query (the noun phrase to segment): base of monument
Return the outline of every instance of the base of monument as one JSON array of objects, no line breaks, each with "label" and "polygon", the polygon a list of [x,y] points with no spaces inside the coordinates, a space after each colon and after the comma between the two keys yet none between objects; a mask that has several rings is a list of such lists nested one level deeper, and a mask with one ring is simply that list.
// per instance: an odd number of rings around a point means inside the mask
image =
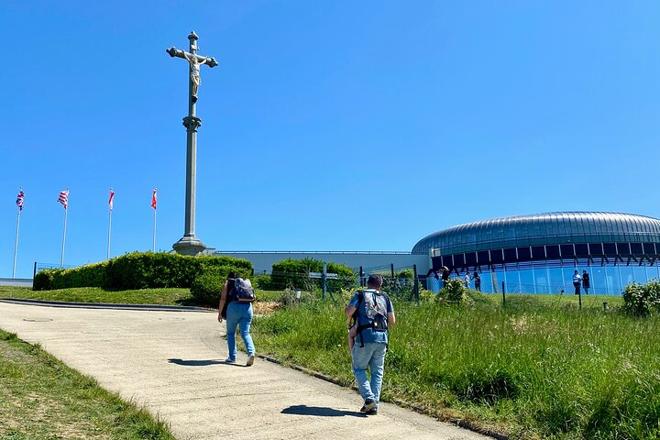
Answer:
[{"label": "base of monument", "polygon": [[173,244],[173,248],[177,253],[185,255],[191,255],[193,256],[201,254],[201,253],[208,248],[199,240],[193,237],[184,236],[179,240]]}]

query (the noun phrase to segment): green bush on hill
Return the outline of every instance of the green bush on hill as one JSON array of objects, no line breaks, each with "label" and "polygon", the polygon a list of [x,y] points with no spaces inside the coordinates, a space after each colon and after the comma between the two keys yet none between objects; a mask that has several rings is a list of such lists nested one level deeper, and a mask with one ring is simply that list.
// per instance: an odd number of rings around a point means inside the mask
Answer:
[{"label": "green bush on hill", "polygon": [[[287,288],[298,288],[306,290],[321,287],[321,279],[310,279],[308,276],[309,272],[322,272],[324,262],[320,260],[309,258],[299,260],[293,259],[286,259],[274,264],[273,263],[270,284],[271,289],[280,290]],[[337,273],[340,279],[328,281],[328,289],[332,291],[338,291],[344,288],[349,288],[356,285],[357,280],[352,270],[347,266],[341,264],[329,262],[327,266],[328,273]]]},{"label": "green bush on hill", "polygon": [[168,253],[134,252],[100,263],[82,266],[71,269],[54,269],[41,271],[34,278],[34,290],[47,290],[78,287],[102,287],[106,289],[117,290],[178,287],[191,287],[195,277],[207,268],[229,268],[238,272],[250,274],[252,270],[251,262],[245,260],[228,257],[202,256],[194,257]]},{"label": "green bush on hill", "polygon": [[660,281],[655,280],[644,285],[633,283],[628,285],[623,292],[624,304],[623,309],[628,313],[637,316],[648,316],[654,313],[660,312]]}]

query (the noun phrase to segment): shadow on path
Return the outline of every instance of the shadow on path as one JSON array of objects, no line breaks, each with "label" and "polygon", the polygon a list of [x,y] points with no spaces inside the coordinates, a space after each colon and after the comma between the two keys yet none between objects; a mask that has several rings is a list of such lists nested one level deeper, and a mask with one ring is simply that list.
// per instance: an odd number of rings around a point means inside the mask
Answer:
[{"label": "shadow on path", "polygon": [[182,366],[189,366],[196,367],[200,366],[221,365],[226,365],[238,367],[245,367],[245,365],[228,363],[223,360],[211,359],[201,359],[197,360],[189,359],[187,360],[175,358],[171,358],[167,360],[170,363]]},{"label": "shadow on path", "polygon": [[287,414],[304,415],[313,416],[336,417],[346,416],[361,417],[368,417],[364,414],[359,412],[342,410],[326,407],[320,407],[301,405],[293,405],[281,411],[282,414]]}]

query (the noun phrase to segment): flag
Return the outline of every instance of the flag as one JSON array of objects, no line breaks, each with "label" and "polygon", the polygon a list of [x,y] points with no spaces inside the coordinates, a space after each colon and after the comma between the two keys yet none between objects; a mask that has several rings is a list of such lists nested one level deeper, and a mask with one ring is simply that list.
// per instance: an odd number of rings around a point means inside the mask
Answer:
[{"label": "flag", "polygon": [[108,200],[109,209],[112,210],[113,208],[114,199],[115,193],[112,189],[110,189],[109,196],[109,202]]},{"label": "flag", "polygon": [[18,206],[19,211],[22,211],[24,203],[24,192],[21,190],[20,190],[17,196],[16,202],[17,208]]},{"label": "flag", "polygon": [[157,209],[157,189],[153,189],[151,202],[151,206],[154,210]]},{"label": "flag", "polygon": [[64,209],[68,209],[68,204],[69,190],[64,190],[59,192],[58,202],[63,205]]}]

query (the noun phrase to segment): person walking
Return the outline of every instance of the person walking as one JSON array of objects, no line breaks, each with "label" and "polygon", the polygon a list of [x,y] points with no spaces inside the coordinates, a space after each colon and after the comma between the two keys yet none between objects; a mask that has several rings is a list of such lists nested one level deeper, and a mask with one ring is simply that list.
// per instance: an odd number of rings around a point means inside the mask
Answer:
[{"label": "person walking", "polygon": [[442,277],[442,286],[443,288],[447,286],[447,284],[449,281],[450,273],[449,269],[445,266],[442,266],[441,271],[442,269],[441,279]]},{"label": "person walking", "polygon": [[473,275],[474,282],[475,288],[478,292],[481,292],[481,281],[479,273],[475,271]]},{"label": "person walking", "polygon": [[578,271],[579,270],[575,270],[572,278],[574,287],[575,289],[575,295],[580,295],[581,279],[581,277]]},{"label": "person walking", "polygon": [[470,274],[467,270],[464,277],[464,280],[465,286],[468,290],[470,287],[470,283],[471,281]]},{"label": "person walking", "polygon": [[[239,302],[235,286],[238,278],[234,272],[230,272],[222,290],[219,305],[218,321],[222,324],[223,318],[226,319],[227,334],[228,356],[224,362],[233,364],[236,363],[237,352],[236,343],[236,328],[238,327],[248,355],[246,366],[252,366],[255,359],[255,347],[250,332],[250,328],[253,315],[253,310],[251,302]],[[240,280],[246,283],[251,289],[251,284],[249,280]]]},{"label": "person walking", "polygon": [[[349,337],[353,336],[353,346],[351,350],[352,368],[360,394],[365,402],[359,412],[369,415],[377,415],[384,370],[384,362],[388,344],[388,331],[395,323],[395,317],[393,307],[388,295],[380,290],[383,282],[381,275],[370,275],[367,282],[367,289],[356,292],[345,309],[346,315],[350,322]],[[367,375],[368,368],[370,373],[370,379]]]},{"label": "person walking", "polygon": [[582,287],[586,295],[590,294],[589,293],[590,283],[590,277],[589,273],[585,270],[583,270],[582,277]]}]

